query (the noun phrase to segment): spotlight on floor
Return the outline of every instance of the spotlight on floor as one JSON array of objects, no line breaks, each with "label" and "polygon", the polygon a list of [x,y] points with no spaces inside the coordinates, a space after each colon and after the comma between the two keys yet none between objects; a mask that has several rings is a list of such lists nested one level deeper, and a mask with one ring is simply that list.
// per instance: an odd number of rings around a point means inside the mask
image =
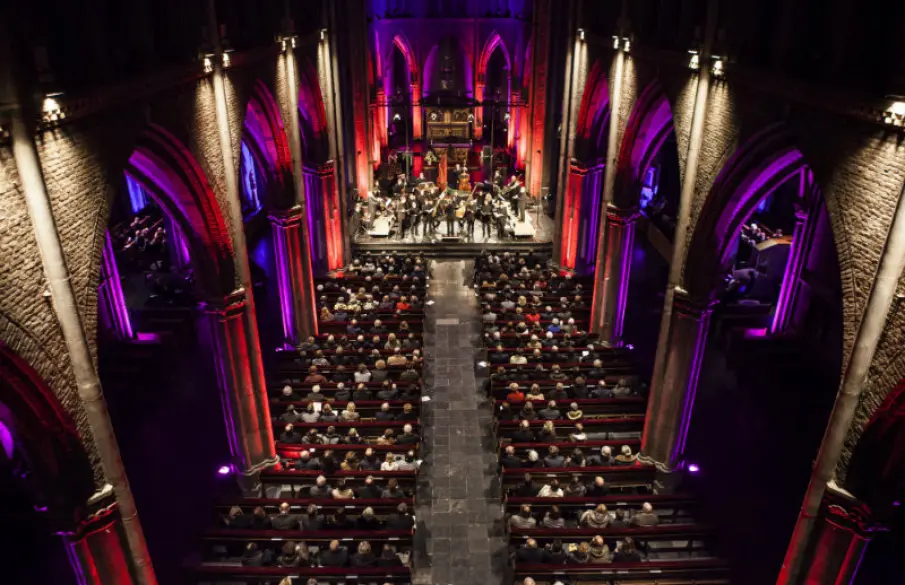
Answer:
[{"label": "spotlight on floor", "polygon": [[700,469],[698,465],[693,463],[688,465],[688,469],[689,473],[695,474],[699,473]]},{"label": "spotlight on floor", "polygon": [[488,366],[488,362],[484,361],[479,361],[477,364],[479,368],[485,368]]},{"label": "spotlight on floor", "polygon": [[230,465],[223,465],[219,467],[217,471],[218,475],[222,476],[226,476],[230,475],[233,471],[233,467]]},{"label": "spotlight on floor", "polygon": [[428,306],[433,306],[435,302],[436,301],[430,300],[426,302],[427,307]]}]

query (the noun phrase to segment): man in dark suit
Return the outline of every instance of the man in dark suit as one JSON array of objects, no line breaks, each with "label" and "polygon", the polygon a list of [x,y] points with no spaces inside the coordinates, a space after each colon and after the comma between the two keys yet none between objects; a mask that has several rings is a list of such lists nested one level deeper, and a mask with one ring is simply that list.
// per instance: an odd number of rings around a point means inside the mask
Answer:
[{"label": "man in dark suit", "polygon": [[445,212],[446,223],[447,229],[447,236],[454,236],[455,234],[456,208],[452,200],[448,202]]},{"label": "man in dark suit", "polygon": [[501,468],[516,469],[523,467],[522,461],[516,454],[515,448],[510,445],[506,447],[504,454],[500,457],[499,462]]},{"label": "man in dark suit", "polygon": [[290,505],[286,502],[280,503],[279,513],[271,518],[271,523],[274,530],[300,530],[300,524],[298,516],[290,513]]},{"label": "man in dark suit", "polygon": [[328,550],[321,552],[318,557],[319,563],[322,567],[342,567],[348,565],[348,553],[345,547],[340,547],[340,544],[338,540],[331,540]]}]

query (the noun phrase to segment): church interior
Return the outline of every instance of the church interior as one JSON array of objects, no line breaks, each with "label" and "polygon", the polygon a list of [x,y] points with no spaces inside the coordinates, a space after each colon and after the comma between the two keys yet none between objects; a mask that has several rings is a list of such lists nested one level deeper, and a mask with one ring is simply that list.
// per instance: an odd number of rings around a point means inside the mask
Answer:
[{"label": "church interior", "polygon": [[0,7],[0,576],[2,584],[107,585],[883,585],[902,582],[905,569],[905,100],[905,6],[834,0],[208,0],[50,0],[38,4],[13,0]]}]

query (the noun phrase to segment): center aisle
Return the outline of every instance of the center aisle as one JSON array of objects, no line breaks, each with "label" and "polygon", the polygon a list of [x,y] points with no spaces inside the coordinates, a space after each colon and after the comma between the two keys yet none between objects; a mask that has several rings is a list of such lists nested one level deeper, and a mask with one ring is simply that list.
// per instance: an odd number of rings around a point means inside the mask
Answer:
[{"label": "center aisle", "polygon": [[476,583],[495,585],[502,582],[507,569],[507,553],[500,502],[500,490],[491,424],[492,414],[486,396],[481,390],[475,375],[475,356],[480,344],[481,328],[480,315],[472,286],[474,261],[436,260],[432,262],[429,298],[435,303],[426,311],[425,348],[429,363],[425,384],[431,400],[422,406],[424,458],[419,474],[416,511],[417,524],[415,585],[438,585]]}]

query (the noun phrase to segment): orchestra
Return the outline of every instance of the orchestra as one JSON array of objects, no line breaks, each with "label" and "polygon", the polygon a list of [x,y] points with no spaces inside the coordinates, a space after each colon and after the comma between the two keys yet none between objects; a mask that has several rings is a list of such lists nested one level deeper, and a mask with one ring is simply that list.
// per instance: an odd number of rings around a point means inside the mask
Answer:
[{"label": "orchestra", "polygon": [[397,173],[389,188],[381,189],[380,183],[376,181],[366,201],[357,204],[355,225],[369,235],[389,237],[391,233],[402,240],[409,234],[426,239],[461,237],[471,239],[475,237],[476,224],[480,224],[481,237],[485,239],[494,234],[501,240],[512,237],[515,223],[526,221],[525,213],[529,200],[527,190],[518,176],[513,175],[505,185],[503,175],[497,170],[493,182],[477,182],[472,185],[469,173],[464,166],[458,164],[449,173],[449,184],[442,189],[432,181],[426,180],[423,173],[410,180],[406,173]]}]

